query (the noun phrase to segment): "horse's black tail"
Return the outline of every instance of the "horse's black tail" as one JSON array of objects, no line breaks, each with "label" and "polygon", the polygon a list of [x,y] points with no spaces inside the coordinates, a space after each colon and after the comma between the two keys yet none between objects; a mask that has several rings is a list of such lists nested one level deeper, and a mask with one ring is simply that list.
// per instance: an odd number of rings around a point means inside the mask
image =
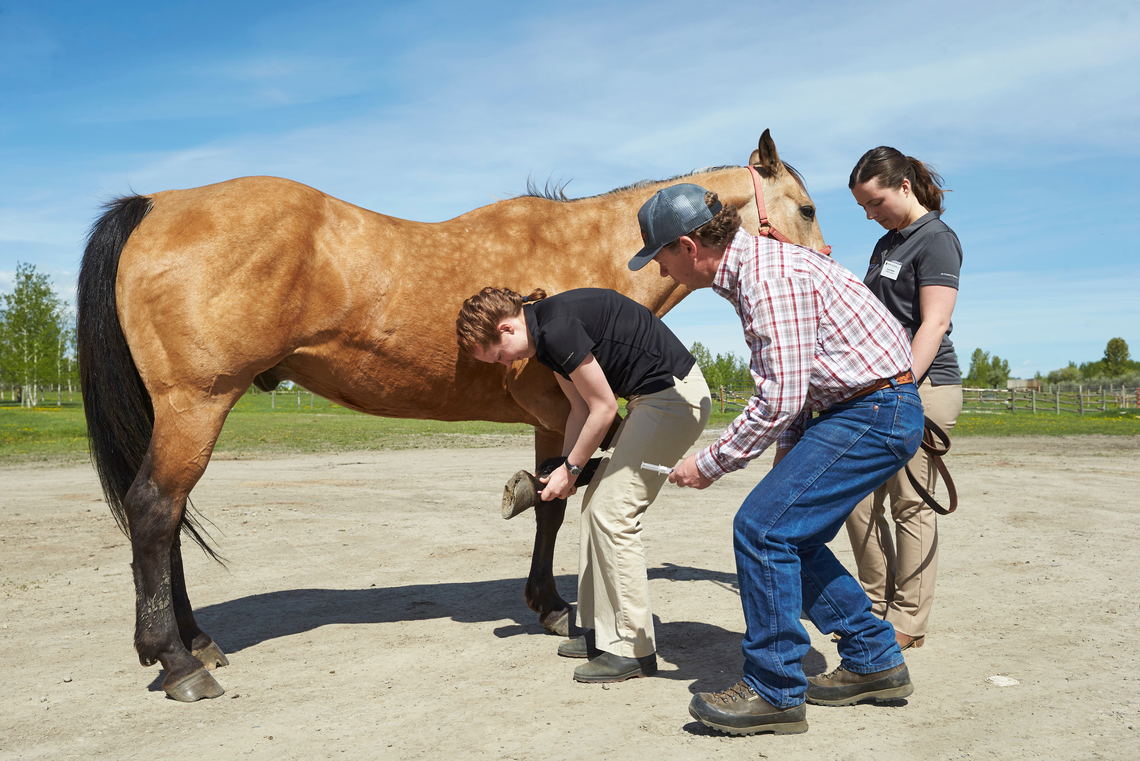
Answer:
[{"label": "horse's black tail", "polygon": [[[104,213],[91,229],[79,272],[77,294],[77,348],[81,390],[84,404],[91,457],[100,479],[106,500],[119,527],[129,536],[129,526],[123,504],[125,497],[141,467],[153,434],[154,414],[152,402],[135,365],[117,314],[116,287],[119,258],[128,238],[151,210],[153,200],[144,196],[127,196],[106,204]],[[199,532],[191,515],[185,510],[180,524],[209,555],[217,557]]]}]

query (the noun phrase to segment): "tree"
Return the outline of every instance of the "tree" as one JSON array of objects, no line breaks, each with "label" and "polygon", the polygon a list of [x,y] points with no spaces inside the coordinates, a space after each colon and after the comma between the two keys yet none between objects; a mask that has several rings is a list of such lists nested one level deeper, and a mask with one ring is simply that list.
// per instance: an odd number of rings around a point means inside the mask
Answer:
[{"label": "tree", "polygon": [[62,327],[62,304],[50,286],[47,276],[36,272],[34,265],[17,263],[14,291],[3,296],[0,312],[0,366],[7,381],[21,387],[23,405],[29,407],[36,405],[41,387],[54,382],[58,382]]},{"label": "tree", "polygon": [[970,368],[967,376],[964,380],[965,385],[977,388],[986,388],[990,387],[989,383],[990,367],[991,366],[989,354],[978,347],[972,354]]},{"label": "tree", "polygon": [[991,358],[988,352],[978,348],[972,354],[969,372],[964,381],[964,385],[979,388],[1005,388],[1006,384],[1011,372],[1008,362],[995,355]]},{"label": "tree", "polygon": [[1068,383],[1078,383],[1083,377],[1081,371],[1074,362],[1070,362],[1067,367],[1057,370],[1051,371],[1046,378],[1047,382],[1051,384]]},{"label": "tree", "polygon": [[720,386],[735,382],[751,383],[753,379],[747,362],[732,353],[719,354],[714,358],[704,345],[697,341],[689,351],[694,356],[710,389],[714,391]]},{"label": "tree", "polygon": [[990,364],[989,377],[990,387],[995,388],[1006,388],[1011,372],[1009,362],[994,355]]},{"label": "tree", "polygon": [[1130,358],[1129,348],[1124,339],[1117,337],[1109,340],[1104,353],[1104,357],[1102,361],[1104,374],[1109,377],[1115,377],[1126,372]]}]

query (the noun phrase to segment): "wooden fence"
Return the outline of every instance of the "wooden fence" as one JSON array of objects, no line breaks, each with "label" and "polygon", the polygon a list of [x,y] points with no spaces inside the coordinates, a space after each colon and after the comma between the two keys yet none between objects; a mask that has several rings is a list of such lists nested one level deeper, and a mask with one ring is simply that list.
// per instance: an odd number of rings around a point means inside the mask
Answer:
[{"label": "wooden fence", "polygon": [[1083,415],[1087,412],[1091,412],[1140,407],[1140,388],[1129,389],[1123,386],[1118,388],[1080,389],[1074,392],[1048,391],[1039,391],[1028,389],[997,389],[963,388],[963,413],[1011,412],[1025,412],[1033,414],[1056,414],[1069,413]]},{"label": "wooden fence", "polygon": [[[1033,414],[1056,414],[1069,413],[1082,415],[1089,412],[1140,407],[1140,388],[1121,387],[1116,388],[1080,389],[1074,392],[1050,391],[1038,391],[1031,389],[997,389],[963,388],[963,413],[1027,412]],[[747,382],[725,384],[713,389],[713,408],[722,412],[742,410],[756,391],[753,385]]]}]

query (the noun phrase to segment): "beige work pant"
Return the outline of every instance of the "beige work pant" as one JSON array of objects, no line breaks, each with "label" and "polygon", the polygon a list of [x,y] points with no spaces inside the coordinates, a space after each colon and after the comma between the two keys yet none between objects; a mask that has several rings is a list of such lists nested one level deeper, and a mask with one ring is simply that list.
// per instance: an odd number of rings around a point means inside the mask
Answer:
[{"label": "beige work pant", "polygon": [[578,625],[595,629],[596,648],[624,657],[644,657],[656,651],[644,550],[641,538],[642,516],[667,480],[667,476],[641,469],[642,462],[672,467],[681,460],[706,426],[711,407],[710,393],[699,367],[695,364],[685,379],[677,381],[673,388],[632,398],[627,403],[628,414],[619,429],[611,457],[602,461],[584,496],[581,515],[578,601],[577,608]]},{"label": "beige work pant", "polygon": [[[915,492],[904,471],[900,471],[885,484],[858,504],[846,523],[858,570],[858,579],[871,600],[874,614],[892,624],[898,632],[915,638],[925,636],[934,593],[938,554],[937,515]],[[927,378],[919,388],[925,415],[947,432],[953,427],[962,408],[962,385],[933,386]],[[908,466],[918,481],[941,502],[935,491],[937,472],[930,464],[928,456],[921,448]],[[885,515],[888,496],[895,529],[894,542]]]}]

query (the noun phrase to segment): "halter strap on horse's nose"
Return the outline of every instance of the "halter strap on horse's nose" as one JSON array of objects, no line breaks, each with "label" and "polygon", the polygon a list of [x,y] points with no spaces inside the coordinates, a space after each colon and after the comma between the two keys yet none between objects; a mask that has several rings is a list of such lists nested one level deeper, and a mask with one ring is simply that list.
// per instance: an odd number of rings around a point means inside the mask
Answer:
[{"label": "halter strap on horse's nose", "polygon": [[[794,243],[771,224],[767,214],[761,176],[753,164],[748,165],[754,184],[755,190],[755,197],[759,220],[759,227],[758,234],[762,237],[768,237],[786,243]],[[831,256],[831,246],[825,244],[819,252]]]}]

